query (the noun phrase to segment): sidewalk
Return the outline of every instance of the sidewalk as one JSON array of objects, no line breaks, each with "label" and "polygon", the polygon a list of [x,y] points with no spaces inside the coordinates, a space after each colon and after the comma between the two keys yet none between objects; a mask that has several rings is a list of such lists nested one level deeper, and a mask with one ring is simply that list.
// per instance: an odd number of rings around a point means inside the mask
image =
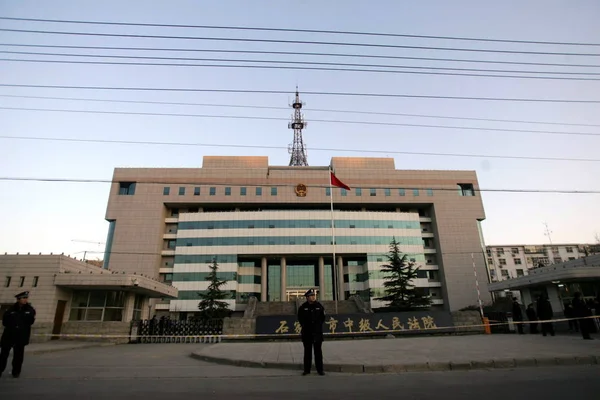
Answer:
[{"label": "sidewalk", "polygon": [[[600,341],[596,334],[595,341],[582,340],[581,336],[569,335],[550,337],[535,335],[499,334],[495,335],[437,336],[362,340],[325,341],[323,347],[325,370],[331,372],[372,373],[390,372],[456,370],[587,364],[600,364]],[[211,362],[241,366],[286,369],[302,369],[303,349],[301,342],[258,342],[256,343],[221,343],[206,347],[192,353],[192,357]]]},{"label": "sidewalk", "polygon": [[54,341],[51,341],[39,343],[32,343],[25,347],[25,355],[32,355],[71,350],[75,350],[96,347],[113,346],[115,345],[110,343],[96,342],[73,341],[65,340],[58,340]]}]

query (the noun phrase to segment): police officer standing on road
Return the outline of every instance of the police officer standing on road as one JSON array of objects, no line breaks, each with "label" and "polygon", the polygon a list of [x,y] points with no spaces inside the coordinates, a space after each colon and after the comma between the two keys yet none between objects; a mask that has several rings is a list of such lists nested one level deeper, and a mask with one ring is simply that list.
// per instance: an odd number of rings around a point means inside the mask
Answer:
[{"label": "police officer standing on road", "polygon": [[301,335],[304,348],[304,370],[303,375],[310,374],[312,362],[312,353],[314,347],[315,365],[319,375],[324,375],[323,364],[322,346],[323,338],[323,324],[325,321],[325,314],[323,306],[316,300],[316,293],[310,288],[305,294],[307,301],[298,309],[298,320],[301,326]]},{"label": "police officer standing on road", "polygon": [[13,349],[12,374],[13,378],[18,378],[21,372],[22,365],[24,358],[24,349],[29,343],[31,332],[31,326],[34,324],[36,313],[35,309],[28,303],[29,292],[25,291],[16,295],[17,302],[4,313],[2,322],[4,327],[4,331],[0,340],[0,377],[5,370],[11,348]]}]

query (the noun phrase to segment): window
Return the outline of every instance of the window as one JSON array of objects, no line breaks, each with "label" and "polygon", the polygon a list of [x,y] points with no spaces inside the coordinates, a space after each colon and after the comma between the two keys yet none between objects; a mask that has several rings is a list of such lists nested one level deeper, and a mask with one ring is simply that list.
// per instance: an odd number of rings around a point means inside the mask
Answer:
[{"label": "window", "polygon": [[199,196],[200,194],[200,187],[195,187],[194,190],[194,196]]},{"label": "window", "polygon": [[9,287],[11,283],[12,278],[11,276],[7,276],[5,282],[5,287]]},{"label": "window", "polygon": [[511,253],[514,254],[519,254],[519,248],[511,248]]},{"label": "window", "polygon": [[73,294],[71,309],[69,320],[74,321],[122,321],[123,317],[123,312],[125,301],[125,293],[121,291],[74,291]]},{"label": "window", "polygon": [[277,196],[277,187],[271,187],[271,196]]},{"label": "window", "polygon": [[119,185],[119,195],[134,195],[136,183],[134,182],[120,182]]},{"label": "window", "polygon": [[405,189],[399,189],[399,196],[405,196]]},{"label": "window", "polygon": [[569,262],[570,261],[575,260],[575,257],[568,257]]},{"label": "window", "polygon": [[226,196],[230,196],[231,194],[231,187],[225,187],[225,194]]},{"label": "window", "polygon": [[167,197],[170,193],[170,187],[164,187],[163,190],[163,195],[167,195]]},{"label": "window", "polygon": [[490,249],[487,249],[486,252],[488,256],[491,256],[492,254]]},{"label": "window", "polygon": [[573,247],[566,247],[566,252],[569,253],[573,253]]},{"label": "window", "polygon": [[240,195],[242,196],[246,196],[247,190],[247,188],[245,187],[241,187],[240,190]]},{"label": "window", "polygon": [[260,187],[256,187],[255,194],[257,196],[262,196],[262,188]]},{"label": "window", "polygon": [[559,257],[555,257],[554,259],[554,263],[557,264],[562,262],[562,259]]},{"label": "window", "polygon": [[493,258],[488,258],[487,261],[488,259],[488,264],[493,264],[494,262],[493,263]]},{"label": "window", "polygon": [[515,265],[522,265],[522,260],[519,258],[514,258],[513,260]]},{"label": "window", "polygon": [[376,196],[376,190],[375,188],[371,188],[370,191],[370,196],[372,197]]},{"label": "window", "polygon": [[501,271],[501,275],[504,277],[508,277],[508,275],[509,277],[508,270],[504,269],[502,270]]},{"label": "window", "polygon": [[37,287],[38,285],[39,277],[37,276],[35,276],[33,280],[33,284],[32,285],[33,287]]},{"label": "window", "polygon": [[507,265],[506,259],[502,258],[499,259],[499,264],[502,265]]},{"label": "window", "polygon": [[427,248],[431,247],[431,239],[425,238],[427,239],[423,239],[423,244],[425,248]]},{"label": "window", "polygon": [[524,276],[524,270],[522,269],[516,269],[517,278],[518,277]]},{"label": "window", "polygon": [[433,196],[433,189],[428,189],[426,190],[427,196]]},{"label": "window", "polygon": [[185,195],[185,187],[179,187],[179,191],[178,193],[180,196]]},{"label": "window", "polygon": [[22,276],[20,277],[19,286],[22,287],[24,286],[25,278],[26,277]]},{"label": "window", "polygon": [[459,194],[461,196],[475,196],[473,184],[469,184],[465,183],[461,184],[460,183],[456,186],[458,186]]},{"label": "window", "polygon": [[326,196],[331,196],[331,189],[332,188],[328,187],[326,189],[325,187],[325,192]]},{"label": "window", "polygon": [[387,188],[385,189],[384,190],[384,194],[386,197],[391,196],[391,189]]},{"label": "window", "polygon": [[173,208],[172,210],[171,208],[171,213],[172,217],[177,217],[179,214],[179,209],[177,208]]},{"label": "window", "polygon": [[176,247],[176,240],[168,240],[167,243],[167,248],[170,249],[175,249]]},{"label": "window", "polygon": [[347,190],[345,188],[341,188],[341,196],[347,196]]},{"label": "window", "polygon": [[503,248],[499,248],[497,249],[496,250],[497,254],[500,255],[504,255],[504,250]]},{"label": "window", "polygon": [[358,196],[362,196],[362,189],[360,188],[356,188],[355,191],[355,195]]},{"label": "window", "polygon": [[419,193],[419,189],[413,189],[413,196],[417,196],[421,195]]},{"label": "window", "polygon": [[211,196],[215,196],[216,194],[216,187],[210,187],[209,190],[209,195]]}]

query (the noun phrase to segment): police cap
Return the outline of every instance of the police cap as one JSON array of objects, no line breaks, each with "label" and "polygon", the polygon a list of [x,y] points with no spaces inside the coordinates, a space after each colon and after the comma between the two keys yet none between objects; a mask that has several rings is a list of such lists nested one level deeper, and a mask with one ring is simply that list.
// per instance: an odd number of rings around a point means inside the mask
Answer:
[{"label": "police cap", "polygon": [[311,296],[316,295],[315,291],[312,289],[310,289],[305,292],[304,296],[307,297]]},{"label": "police cap", "polygon": [[17,298],[15,299],[28,298],[29,296],[29,291],[25,291],[20,293],[15,296]]}]

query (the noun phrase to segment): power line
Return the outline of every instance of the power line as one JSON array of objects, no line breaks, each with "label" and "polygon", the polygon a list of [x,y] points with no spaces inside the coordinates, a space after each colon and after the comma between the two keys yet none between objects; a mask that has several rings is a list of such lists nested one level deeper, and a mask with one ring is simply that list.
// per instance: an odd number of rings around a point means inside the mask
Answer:
[{"label": "power line", "polygon": [[406,38],[453,40],[504,43],[534,44],[553,45],[586,46],[600,46],[600,43],[564,42],[500,39],[483,38],[425,35],[405,34],[370,32],[305,29],[283,28],[247,27],[207,25],[160,24],[152,23],[142,23],[120,22],[70,20],[42,19],[7,17],[0,17],[0,20],[60,23],[96,25],[125,26],[160,27],[173,28],[215,29],[228,30],[257,31],[279,32],[308,33],[368,36]]},{"label": "power line", "polygon": [[[186,185],[203,185],[226,186],[234,186],[239,185],[249,187],[260,187],[264,186],[275,187],[284,187],[295,188],[296,184],[257,184],[245,183],[239,184],[230,182],[226,183],[220,182],[212,182],[184,181],[180,180],[170,181],[138,180],[135,184]],[[570,190],[548,189],[472,189],[476,192],[496,192],[519,193],[546,193],[569,194],[600,194],[600,190]],[[0,181],[23,181],[46,182],[83,183],[119,183],[119,181],[100,179],[57,178],[12,177],[0,177]],[[457,192],[456,187],[427,187],[427,189],[431,189],[435,191],[448,191]],[[390,186],[385,186],[385,188],[394,189],[425,189],[425,187],[410,187],[404,186],[400,187]],[[314,185],[308,184],[307,187],[320,188],[325,188],[330,187],[328,183],[320,185]],[[384,189],[383,186],[378,188]]]},{"label": "power line", "polygon": [[144,39],[168,39],[210,41],[236,42],[249,43],[268,43],[322,45],[333,46],[380,48],[407,49],[422,50],[455,51],[489,53],[510,54],[545,55],[568,56],[578,56],[599,57],[600,53],[547,52],[487,49],[480,49],[448,47],[416,46],[367,43],[357,43],[301,40],[243,38],[219,37],[181,36],[128,34],[106,33],[77,32],[37,30],[0,28],[2,32],[30,33],[52,35],[82,36],[103,37],[139,38]]},{"label": "power line", "polygon": [[[598,76],[600,73],[594,72],[570,72],[548,71],[513,70],[491,69],[463,68],[420,66],[381,64],[348,63],[332,62],[306,61],[264,60],[244,59],[208,58],[178,57],[139,56],[123,55],[98,55],[88,54],[66,53],[31,52],[15,51],[8,51],[0,50],[1,54],[11,54],[68,57],[106,58],[144,60],[179,61],[227,62],[256,63],[284,64],[303,65],[333,66],[377,68],[412,69],[446,71],[483,72],[502,73],[543,74],[558,75],[587,76]],[[163,63],[159,64],[145,63],[142,64],[132,63],[132,65],[154,65],[177,66],[206,66],[208,65],[188,64],[171,64]],[[8,59],[12,61],[22,61],[43,62],[48,60],[36,60]],[[384,70],[376,70],[370,72],[395,72]],[[364,72],[370,70],[348,70],[351,71],[359,71]],[[71,63],[71,61],[63,60],[67,63]],[[337,68],[334,70],[341,70]],[[413,73],[409,71],[407,73]]]},{"label": "power line", "polygon": [[[185,146],[206,147],[268,149],[287,149],[287,147],[279,146],[253,145],[231,144],[202,143],[184,142],[167,142],[145,141],[123,140],[97,139],[59,138],[43,137],[28,137],[0,135],[0,139],[17,140],[51,141],[64,142],[87,143],[122,144],[156,145],[167,146]],[[599,162],[600,159],[591,159],[552,157],[516,156],[493,155],[471,154],[449,153],[419,152],[384,150],[351,149],[337,148],[322,148],[312,147],[307,150],[317,151],[366,153],[411,155],[428,156],[460,157],[475,158],[491,158],[506,159],[529,160],[558,161]]]},{"label": "power line", "polygon": [[[600,78],[566,77],[544,76],[530,76],[487,74],[462,73],[440,72],[409,71],[401,70],[386,70],[347,68],[321,67],[294,66],[250,65],[216,64],[193,64],[171,63],[128,62],[98,61],[47,60],[14,59],[1,58],[0,61],[13,62],[44,63],[92,65],[119,65],[142,66],[186,67],[234,68],[253,69],[272,69],[295,70],[304,70],[350,72],[385,73],[402,74],[434,75],[451,76],[479,77],[496,78],[531,79],[558,80],[589,81],[600,81]],[[401,68],[427,68],[425,67],[398,67]],[[292,63],[293,64],[303,64],[302,62]],[[583,73],[583,75],[595,75],[591,74]],[[253,61],[243,61],[246,62],[255,62]]]},{"label": "power line", "polygon": [[255,54],[309,56],[343,57],[385,59],[414,60],[431,61],[496,64],[517,65],[546,66],[588,68],[600,68],[600,64],[575,64],[536,62],[508,61],[488,60],[447,58],[425,57],[415,57],[386,55],[335,53],[291,51],[276,51],[252,50],[206,49],[172,48],[144,47],[124,47],[102,46],[51,45],[43,44],[18,44],[0,43],[0,46],[13,47],[29,47],[52,48],[70,49],[91,50],[109,50],[132,51],[196,52],[209,53]]},{"label": "power line", "polygon": [[[600,124],[589,124],[541,121],[498,119],[469,117],[449,116],[444,116],[428,114],[418,114],[400,113],[369,111],[329,109],[320,109],[307,107],[303,109],[313,112],[321,112],[342,113],[371,115],[402,116],[424,118],[480,121],[493,122],[514,123],[573,126],[592,127],[600,127]],[[116,103],[139,104],[176,105],[233,108],[263,109],[280,110],[289,110],[289,107],[266,106],[252,105],[218,104],[212,103],[176,102],[131,100],[106,99],[66,97],[14,95],[0,94],[0,97],[17,98],[59,100],[101,102]]]},{"label": "power line", "polygon": [[[343,124],[352,124],[382,126],[398,126],[427,128],[464,130],[481,131],[504,132],[529,133],[553,135],[580,136],[600,136],[600,133],[574,132],[552,131],[547,131],[516,129],[483,127],[463,127],[443,125],[421,124],[416,124],[389,122],[357,121],[342,120],[312,119],[310,121],[317,122]],[[181,117],[204,118],[236,119],[259,120],[287,121],[287,118],[273,117],[245,116],[213,115],[209,114],[193,114],[142,112],[110,111],[90,110],[55,109],[41,108],[10,107],[0,107],[0,110],[31,111],[52,112],[80,113],[101,114],[124,115],[155,116]]]},{"label": "power line", "polygon": [[[453,96],[431,95],[396,94],[376,93],[340,92],[312,91],[303,91],[303,95],[310,95],[362,97],[403,98],[438,99],[453,100],[501,101],[526,102],[565,103],[592,104],[600,104],[600,100],[549,99],[535,98],[511,98],[489,97]],[[45,85],[0,83],[0,87],[42,88],[47,89],[65,89],[98,90],[133,91],[140,91],[144,92],[153,91],[162,92],[217,93],[254,94],[278,94],[289,95],[289,91],[277,90],[237,89],[214,89],[180,88],[119,87],[103,86],[86,86],[64,85]]]}]

